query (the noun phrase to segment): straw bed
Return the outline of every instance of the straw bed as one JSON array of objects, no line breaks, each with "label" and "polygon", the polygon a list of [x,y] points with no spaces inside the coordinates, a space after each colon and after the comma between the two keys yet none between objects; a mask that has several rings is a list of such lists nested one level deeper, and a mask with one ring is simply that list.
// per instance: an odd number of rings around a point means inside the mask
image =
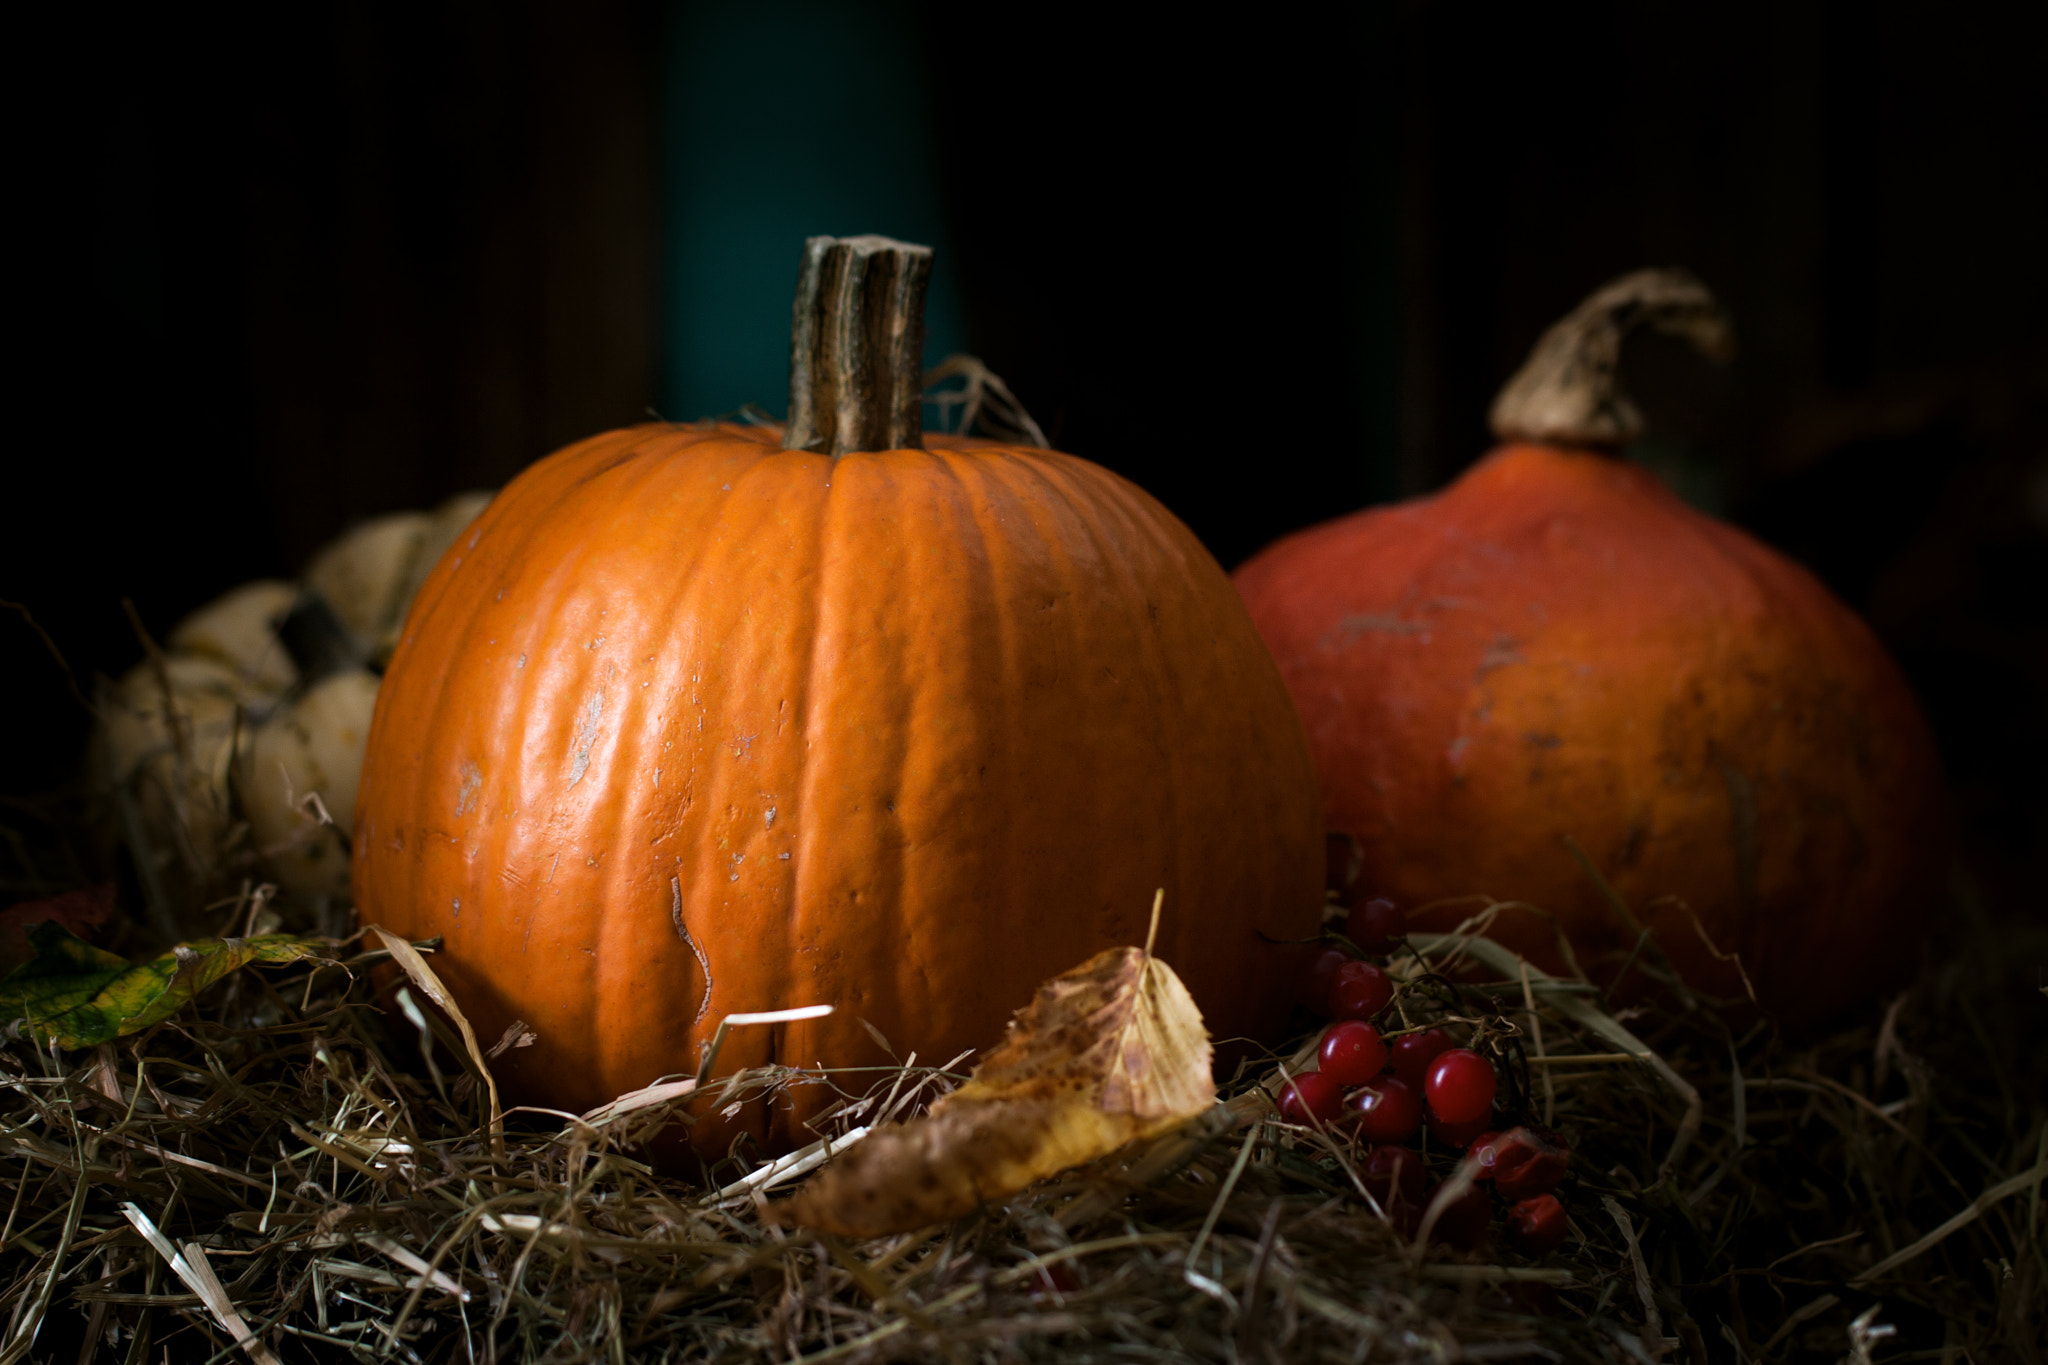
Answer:
[{"label": "straw bed", "polygon": [[2042,1358],[2044,1106],[2040,929],[1990,921],[1964,901],[1938,958],[1912,989],[1823,1041],[1789,1045],[1761,1024],[1735,1031],[1675,990],[1619,1009],[1588,981],[1548,981],[1485,939],[1414,940],[1402,1002],[1418,1021],[1442,1012],[1479,1022],[1510,1064],[1503,1098],[1572,1140],[1571,1233],[1560,1251],[1532,1261],[1512,1251],[1497,1218],[1489,1249],[1469,1255],[1402,1237],[1364,1194],[1348,1139],[1281,1123],[1265,1094],[1306,1052],[1271,1058],[1226,1086],[1227,1103],[1189,1127],[948,1226],[858,1245],[771,1225],[762,1208],[816,1166],[738,1154],[693,1183],[650,1170],[642,1143],[677,1117],[823,1083],[846,1095],[819,1126],[822,1143],[910,1115],[962,1078],[966,1064],[825,1076],[781,1068],[656,1089],[581,1117],[514,1111],[493,1131],[490,1093],[456,1028],[416,1002],[389,1014],[373,1003],[363,942],[335,944],[336,965],[243,970],[162,1025],[98,1050],[54,1053],[17,1034],[0,1049],[5,1360],[553,1361],[1098,1360],[2038,1361]]}]

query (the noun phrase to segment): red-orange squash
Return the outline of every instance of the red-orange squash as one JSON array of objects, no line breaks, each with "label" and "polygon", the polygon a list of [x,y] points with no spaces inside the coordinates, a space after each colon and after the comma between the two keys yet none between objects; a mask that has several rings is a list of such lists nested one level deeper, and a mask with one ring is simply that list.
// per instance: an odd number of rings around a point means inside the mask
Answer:
[{"label": "red-orange squash", "polygon": [[[577,1111],[695,1066],[724,1014],[829,1002],[831,1018],[729,1034],[717,1072],[769,1062],[830,1067],[889,1065],[865,1023],[930,1065],[1000,1040],[1006,1018],[1042,981],[1107,946],[1143,942],[1155,887],[1166,889],[1158,952],[1182,974],[1218,1036],[1267,1035],[1285,1018],[1285,955],[1264,942],[1314,934],[1322,895],[1322,817],[1306,742],[1282,682],[1229,580],[1184,525],[1123,478],[1061,453],[900,430],[878,450],[786,449],[780,427],[648,425],[591,438],[542,460],[507,487],[425,582],[379,695],[357,810],[354,884],[361,915],[411,937],[442,936],[436,966],[486,1038],[523,1019],[539,1038],[497,1062],[508,1091],[526,1101]],[[740,1120],[773,1146],[806,1139],[798,1123],[833,1095],[814,1085],[789,1108]],[[715,1123],[698,1128],[700,1150],[732,1135]],[[914,421],[916,338],[907,343]]]},{"label": "red-orange squash", "polygon": [[[1583,959],[1604,957],[1604,982],[1635,937],[1569,848],[1573,839],[1689,981],[1721,995],[1741,995],[1739,974],[1715,953],[1738,953],[1762,1001],[1791,1018],[1818,1019],[1899,979],[1938,903],[1945,868],[1942,783],[1931,738],[1907,686],[1868,629],[1809,573],[1736,529],[1688,509],[1645,471],[1611,457],[1641,422],[1613,385],[1621,333],[1644,320],[1723,346],[1726,323],[1698,283],[1674,272],[1644,272],[1615,282],[1549,334],[1493,413],[1503,444],[1438,495],[1360,513],[1290,536],[1243,565],[1235,577],[1309,727],[1331,825],[1363,845],[1364,886],[1414,906],[1474,892],[1531,903],[1555,915]],[[1497,930],[1539,961],[1561,967],[1550,924],[1516,911]],[[1449,928],[1470,904],[1426,913],[1425,924]]]}]

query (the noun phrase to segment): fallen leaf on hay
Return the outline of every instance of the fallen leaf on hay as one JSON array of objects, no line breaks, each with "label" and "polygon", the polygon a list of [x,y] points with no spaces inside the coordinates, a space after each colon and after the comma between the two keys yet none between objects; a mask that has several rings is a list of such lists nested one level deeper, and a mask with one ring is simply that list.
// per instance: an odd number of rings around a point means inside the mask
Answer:
[{"label": "fallen leaf on hay", "polygon": [[34,957],[0,980],[0,1019],[27,1019],[36,1036],[65,1048],[91,1047],[139,1031],[166,1018],[230,972],[253,963],[277,965],[326,956],[326,943],[285,934],[188,942],[151,961],[136,963],[80,940],[54,921],[45,921],[28,932]]},{"label": "fallen leaf on hay", "polygon": [[790,1199],[773,1207],[777,1219],[852,1238],[869,1238],[951,1220],[1020,1191],[1045,1177],[1107,1155],[1130,1142],[1163,1133],[1212,1108],[1216,1099],[1209,1039],[1194,1001],[1174,971],[1142,949],[1110,949],[1047,983],[1010,1024],[1004,1040],[961,1087],[939,1100],[925,1118],[871,1132]]}]

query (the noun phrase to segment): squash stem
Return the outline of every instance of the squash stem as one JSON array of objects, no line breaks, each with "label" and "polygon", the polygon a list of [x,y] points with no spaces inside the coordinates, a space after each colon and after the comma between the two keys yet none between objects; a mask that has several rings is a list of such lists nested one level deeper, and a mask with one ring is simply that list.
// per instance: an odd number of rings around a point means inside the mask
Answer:
[{"label": "squash stem", "polygon": [[814,237],[806,240],[793,310],[789,422],[784,437],[786,448],[812,450],[834,456],[861,451],[921,448],[922,364],[925,297],[931,269],[931,249],[873,235],[846,238]]},{"label": "squash stem", "polygon": [[1683,270],[1649,268],[1620,277],[1597,291],[1540,337],[1526,362],[1499,393],[1489,415],[1494,435],[1505,441],[1528,441],[1576,448],[1617,449],[1639,439],[1646,428],[1641,412],[1620,386],[1618,370],[1623,341],[1641,325],[1686,339],[1711,359],[1722,362],[1733,356],[1734,338],[1730,318],[1702,283]]}]

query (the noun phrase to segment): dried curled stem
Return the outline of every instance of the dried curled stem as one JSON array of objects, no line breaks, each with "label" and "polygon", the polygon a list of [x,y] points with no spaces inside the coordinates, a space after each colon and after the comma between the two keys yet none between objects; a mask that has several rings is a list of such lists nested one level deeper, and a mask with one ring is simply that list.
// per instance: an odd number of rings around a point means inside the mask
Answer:
[{"label": "dried curled stem", "polygon": [[1619,447],[1639,438],[1646,428],[1643,414],[1619,386],[1618,367],[1623,341],[1641,324],[1688,340],[1712,360],[1726,361],[1734,355],[1732,320],[1704,285],[1688,272],[1678,269],[1643,269],[1623,276],[1602,287],[1541,336],[1526,362],[1497,396],[1490,413],[1490,426],[1499,439],[1582,447]]},{"label": "dried curled stem", "polygon": [[[958,420],[942,420],[942,429],[961,435],[981,434],[1004,443],[1044,449],[1051,446],[1041,428],[1001,378],[975,356],[954,353],[924,374],[925,402],[937,405],[943,415],[959,408]],[[943,389],[936,386],[954,378],[964,381],[960,389]]]}]

